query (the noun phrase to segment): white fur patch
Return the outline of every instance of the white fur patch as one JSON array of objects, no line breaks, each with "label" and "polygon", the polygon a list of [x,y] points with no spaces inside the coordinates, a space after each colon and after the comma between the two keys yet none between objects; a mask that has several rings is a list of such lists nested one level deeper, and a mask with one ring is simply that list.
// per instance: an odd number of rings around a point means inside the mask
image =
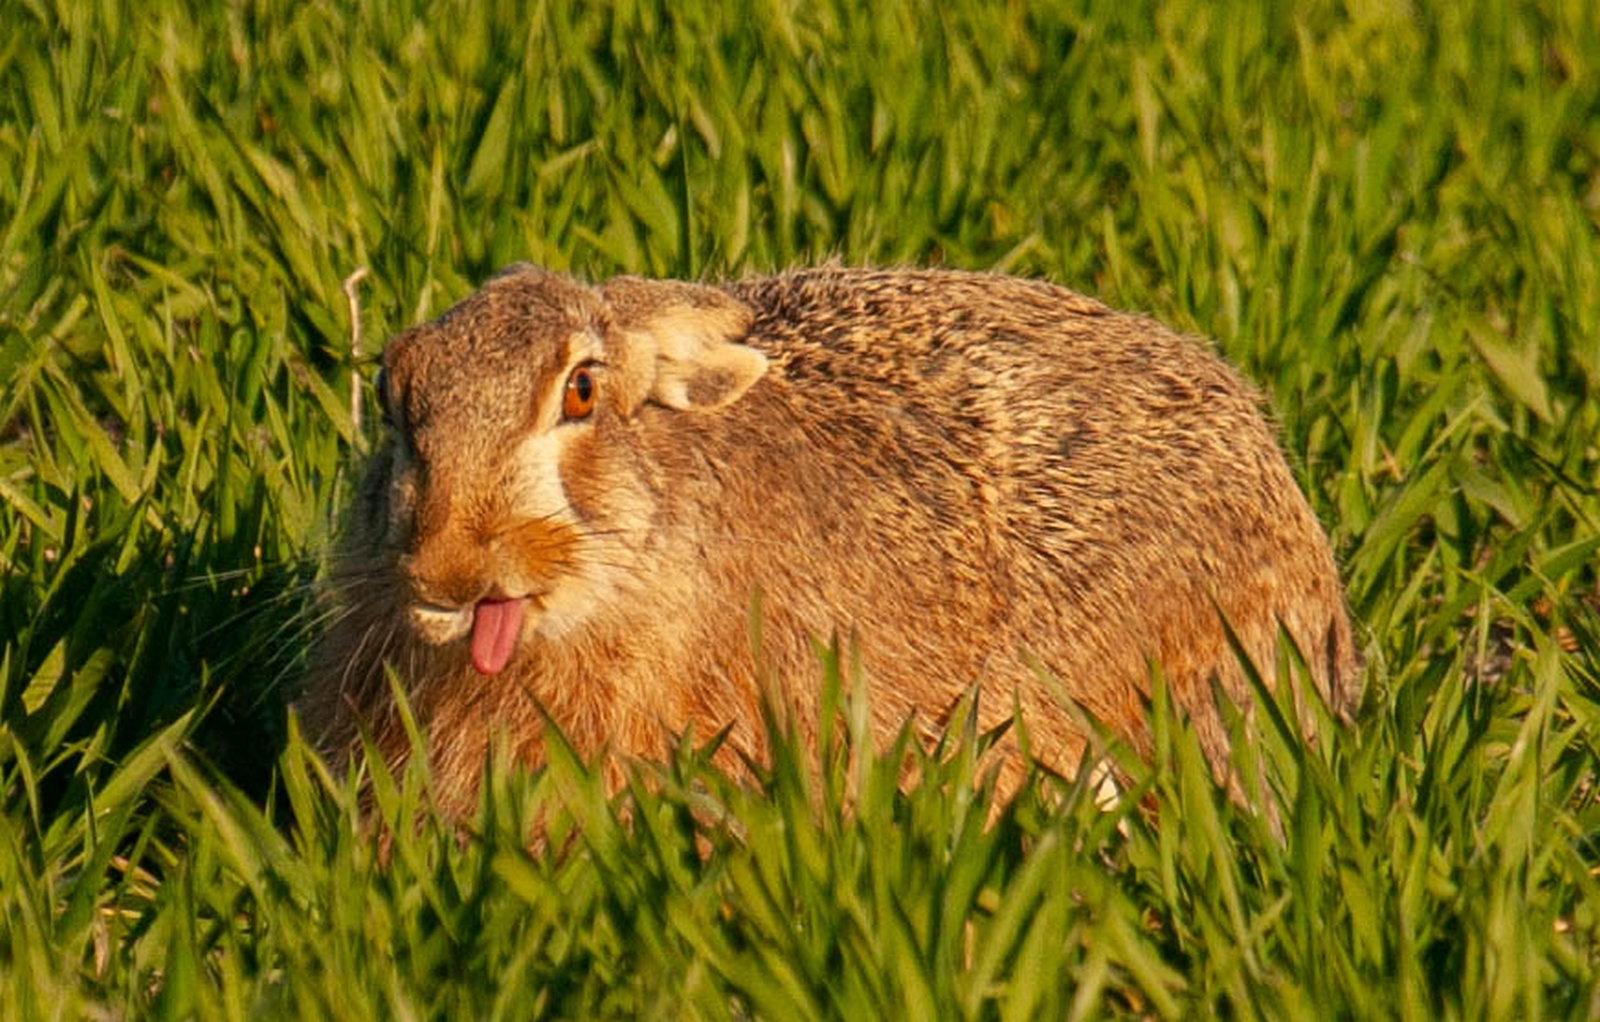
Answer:
[{"label": "white fur patch", "polygon": [[568,497],[560,478],[560,459],[573,432],[565,428],[545,428],[541,427],[517,444],[512,459],[517,468],[512,484],[510,511],[517,520],[545,520],[570,524],[574,521]]},{"label": "white fur patch", "polygon": [[455,608],[414,602],[409,609],[412,625],[419,637],[430,644],[441,645],[462,638],[471,631],[473,619],[473,610],[470,606]]},{"label": "white fur patch", "polygon": [[503,564],[502,586],[512,594],[527,593],[535,597],[531,627],[545,636],[558,636],[591,615],[596,606],[611,588],[611,569],[594,561],[583,548],[585,527],[572,508],[560,476],[560,465],[566,446],[583,426],[558,425],[532,433],[518,444],[514,457],[518,469],[512,486],[510,514],[519,521],[538,520],[567,526],[578,534],[579,549],[570,551],[574,563],[563,564],[554,577],[523,577],[517,565]]}]

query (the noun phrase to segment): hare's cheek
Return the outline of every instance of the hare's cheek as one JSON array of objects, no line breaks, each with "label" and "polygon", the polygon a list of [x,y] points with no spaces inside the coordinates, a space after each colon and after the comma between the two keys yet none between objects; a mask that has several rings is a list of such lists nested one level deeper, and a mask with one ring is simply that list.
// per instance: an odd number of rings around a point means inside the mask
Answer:
[{"label": "hare's cheek", "polygon": [[604,515],[607,485],[604,475],[605,466],[601,441],[596,430],[587,430],[564,445],[557,468],[569,505],[579,520],[592,522]]},{"label": "hare's cheek", "polygon": [[559,469],[564,444],[570,438],[562,435],[568,431],[555,429],[529,436],[518,445],[513,461],[515,468],[511,489],[511,510],[514,518],[526,521],[552,521],[570,518],[571,505]]}]

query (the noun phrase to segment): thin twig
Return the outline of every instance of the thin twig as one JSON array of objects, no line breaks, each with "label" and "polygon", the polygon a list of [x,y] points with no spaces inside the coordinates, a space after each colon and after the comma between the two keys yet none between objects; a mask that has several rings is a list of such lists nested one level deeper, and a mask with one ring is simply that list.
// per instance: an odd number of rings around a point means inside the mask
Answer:
[{"label": "thin twig", "polygon": [[343,280],[342,289],[348,300],[351,325],[351,343],[352,377],[350,396],[350,415],[354,434],[359,437],[362,427],[362,392],[359,362],[361,355],[362,327],[357,287],[369,274],[369,267],[361,266]]}]

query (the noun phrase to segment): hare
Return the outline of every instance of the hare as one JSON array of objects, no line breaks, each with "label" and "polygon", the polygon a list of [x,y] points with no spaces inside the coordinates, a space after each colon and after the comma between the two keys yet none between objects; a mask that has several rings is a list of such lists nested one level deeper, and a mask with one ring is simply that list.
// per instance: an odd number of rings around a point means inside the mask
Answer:
[{"label": "hare", "polygon": [[[906,724],[931,737],[977,685],[982,728],[1021,714],[1033,759],[1070,774],[1089,739],[1062,692],[1134,744],[1147,748],[1146,695],[1156,666],[1217,766],[1229,744],[1211,686],[1243,702],[1250,690],[1227,630],[1271,680],[1285,630],[1307,659],[1323,699],[1343,713],[1356,697],[1359,661],[1331,547],[1284,461],[1255,391],[1199,341],[1045,282],[979,273],[822,267],[716,285],[622,277],[595,286],[529,266],[514,266],[433,322],[402,332],[386,348],[377,385],[388,428],[359,489],[334,572],[332,621],[315,652],[300,711],[327,754],[346,755],[364,730],[392,761],[408,755],[384,665],[393,668],[424,733],[437,787],[447,805],[470,807],[490,742],[502,732],[518,756],[537,764],[547,718],[587,757],[661,757],[681,735],[728,734],[718,754],[728,765],[764,755],[763,692],[811,739],[821,678],[814,641],[857,635],[875,736],[887,740]],[[1022,776],[1016,742],[1001,741],[1002,778]],[[750,608],[761,593],[761,650],[753,649]]]}]

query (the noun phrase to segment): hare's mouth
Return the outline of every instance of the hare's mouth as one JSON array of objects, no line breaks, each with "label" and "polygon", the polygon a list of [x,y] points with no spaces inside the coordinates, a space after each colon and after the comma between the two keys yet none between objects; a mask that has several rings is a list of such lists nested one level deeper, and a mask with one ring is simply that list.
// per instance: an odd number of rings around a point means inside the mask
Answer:
[{"label": "hare's mouth", "polygon": [[409,615],[413,628],[422,640],[433,645],[443,645],[460,639],[471,630],[473,605],[457,605],[418,601],[409,606]]},{"label": "hare's mouth", "polygon": [[419,638],[431,645],[444,646],[470,637],[469,648],[473,665],[481,674],[494,675],[504,669],[514,653],[526,621],[537,616],[541,604],[540,593],[512,597],[492,596],[467,604],[441,603],[418,600],[408,609],[412,626]]}]

